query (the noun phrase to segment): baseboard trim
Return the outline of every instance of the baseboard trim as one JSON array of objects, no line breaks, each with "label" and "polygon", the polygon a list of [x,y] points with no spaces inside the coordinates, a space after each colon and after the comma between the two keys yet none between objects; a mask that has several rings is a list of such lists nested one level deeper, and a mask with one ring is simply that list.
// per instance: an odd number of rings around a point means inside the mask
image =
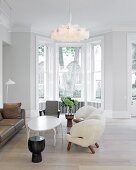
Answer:
[{"label": "baseboard trim", "polygon": [[128,111],[112,111],[112,118],[124,118],[128,119],[132,117],[131,116]]},{"label": "baseboard trim", "polygon": [[104,116],[107,118],[112,118],[112,110],[104,110]]}]

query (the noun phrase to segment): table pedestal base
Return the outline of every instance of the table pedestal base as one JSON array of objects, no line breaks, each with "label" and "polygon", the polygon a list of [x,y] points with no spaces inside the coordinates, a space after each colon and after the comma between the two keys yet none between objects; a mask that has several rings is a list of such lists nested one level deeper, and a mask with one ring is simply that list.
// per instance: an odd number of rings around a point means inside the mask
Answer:
[{"label": "table pedestal base", "polygon": [[65,116],[67,120],[67,127],[72,127],[72,120],[74,117],[74,115],[65,115]]},{"label": "table pedestal base", "polygon": [[34,137],[30,137],[28,141],[28,147],[30,151],[31,153],[32,151],[32,162],[37,163],[42,161],[42,157],[41,152],[44,150],[45,146],[45,141],[44,137],[40,136],[32,136]]},{"label": "table pedestal base", "polygon": [[32,153],[32,162],[37,163],[42,161],[42,157],[41,153],[38,154]]}]

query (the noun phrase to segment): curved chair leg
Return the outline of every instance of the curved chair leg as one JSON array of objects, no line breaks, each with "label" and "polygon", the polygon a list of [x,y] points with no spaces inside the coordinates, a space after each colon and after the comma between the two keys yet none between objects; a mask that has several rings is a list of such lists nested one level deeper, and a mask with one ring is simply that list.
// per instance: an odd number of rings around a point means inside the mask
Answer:
[{"label": "curved chair leg", "polygon": [[91,150],[92,154],[95,154],[95,152],[91,145],[87,147]]},{"label": "curved chair leg", "polygon": [[43,110],[44,115],[45,117],[45,110]]},{"label": "curved chair leg", "polygon": [[70,150],[71,146],[71,142],[69,142],[67,148],[68,152]]},{"label": "curved chair leg", "polygon": [[57,118],[59,118],[60,114],[60,110],[58,110],[58,113]]},{"label": "curved chair leg", "polygon": [[99,147],[98,143],[95,143],[95,145],[98,149]]},{"label": "curved chair leg", "polygon": [[40,110],[39,113],[40,116],[42,116],[42,110]]}]

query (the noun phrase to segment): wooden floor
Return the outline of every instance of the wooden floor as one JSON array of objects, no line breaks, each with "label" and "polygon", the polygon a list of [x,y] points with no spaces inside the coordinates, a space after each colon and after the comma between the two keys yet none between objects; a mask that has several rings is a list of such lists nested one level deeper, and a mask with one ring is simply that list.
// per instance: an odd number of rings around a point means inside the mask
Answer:
[{"label": "wooden floor", "polygon": [[65,134],[66,134],[68,130],[66,127],[66,121],[63,115],[61,118],[63,123],[63,142],[62,139],[61,128],[57,128],[57,142],[55,148],[53,145],[53,132],[49,131],[41,135],[45,136],[46,141],[46,145],[45,149],[42,153],[43,162],[39,163],[31,163],[31,154],[28,150],[27,146],[26,133],[26,128],[23,129],[2,148],[0,150],[0,170],[36,170],[34,169],[43,170],[79,170],[81,166],[136,166],[136,118],[128,119],[106,119],[106,128],[104,134],[99,142],[100,148],[96,150],[95,155],[90,153],[89,149],[80,147],[76,145],[72,145],[71,149],[68,153],[67,149],[67,142],[65,138]]}]

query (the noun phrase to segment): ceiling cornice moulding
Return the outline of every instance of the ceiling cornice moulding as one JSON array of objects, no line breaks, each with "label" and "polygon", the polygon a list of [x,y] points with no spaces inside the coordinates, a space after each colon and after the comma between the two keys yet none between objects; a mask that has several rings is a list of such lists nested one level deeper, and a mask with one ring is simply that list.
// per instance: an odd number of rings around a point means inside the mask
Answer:
[{"label": "ceiling cornice moulding", "polygon": [[119,31],[124,32],[122,31],[127,32],[136,32],[136,25],[134,26],[120,26],[112,27],[112,31],[116,31],[114,32]]},{"label": "ceiling cornice moulding", "polygon": [[[43,32],[34,28],[30,26],[26,26],[22,25],[23,26],[13,25],[11,31],[12,32],[29,32],[34,33],[38,35],[41,35],[42,37],[42,35],[47,37],[50,38],[50,34],[46,32]],[[94,32],[91,33],[90,38],[96,36],[102,35],[108,33],[112,31],[111,29],[107,29],[100,31],[96,32],[92,33]]]},{"label": "ceiling cornice moulding", "polygon": [[[123,32],[136,32],[136,26],[134,27],[135,26],[131,27],[129,26],[127,27],[122,26],[118,27],[113,27],[110,29],[104,29],[100,31],[94,32],[92,31],[90,35],[90,38],[103,35],[111,32],[121,31],[121,32],[125,31]],[[49,38],[50,37],[48,33],[46,32],[41,32],[40,30],[34,29],[34,28],[30,26],[20,25],[13,25],[11,31],[12,32],[27,32],[34,33],[38,35],[45,36]]]}]

